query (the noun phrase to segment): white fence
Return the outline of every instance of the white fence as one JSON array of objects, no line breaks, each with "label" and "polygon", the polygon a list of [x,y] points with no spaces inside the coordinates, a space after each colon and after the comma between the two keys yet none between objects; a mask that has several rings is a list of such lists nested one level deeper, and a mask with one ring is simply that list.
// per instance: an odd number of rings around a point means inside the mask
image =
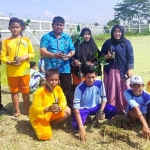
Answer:
[{"label": "white fence", "polygon": [[[40,41],[41,38],[43,34],[47,33],[52,30],[52,22],[48,21],[32,20],[29,26],[27,26],[25,31],[24,34],[23,32],[24,36],[29,37],[33,44],[35,45],[39,45]],[[125,32],[135,32],[139,33],[145,31],[150,31],[150,24],[141,24],[137,25],[124,25]],[[10,31],[8,29],[9,17],[0,17],[0,27],[3,39],[10,37]],[[102,26],[86,25],[80,24],[80,28],[83,29],[81,28],[87,27],[91,29],[92,35],[97,35],[105,33],[109,33],[109,28],[108,30],[107,26]],[[70,23],[65,23],[64,30],[65,33],[71,34],[70,31],[70,29],[72,29],[72,33],[75,32],[78,24]],[[33,35],[33,31],[35,31],[35,35]]]},{"label": "white fence", "polygon": [[[24,31],[23,35],[29,37],[34,45],[39,45],[40,40],[43,34],[50,32],[52,29],[52,22],[46,21],[35,20],[31,20],[31,23],[26,28],[25,33]],[[0,24],[1,32],[3,39],[10,37],[10,35],[11,35],[9,30],[8,29],[9,19],[11,18],[1,17],[0,18]],[[88,25],[84,25],[80,24],[80,28],[83,29],[81,28],[87,27],[91,29],[92,35],[96,35],[100,34],[105,33],[105,29],[103,28],[106,26],[100,26]],[[70,31],[70,29],[72,29],[72,33],[75,32],[78,24],[65,23],[64,30],[65,33],[71,34]],[[35,35],[33,35],[33,31],[35,31]]]},{"label": "white fence", "polygon": [[140,33],[146,31],[150,31],[150,24],[139,24],[135,25],[124,25],[125,32],[133,32]]}]

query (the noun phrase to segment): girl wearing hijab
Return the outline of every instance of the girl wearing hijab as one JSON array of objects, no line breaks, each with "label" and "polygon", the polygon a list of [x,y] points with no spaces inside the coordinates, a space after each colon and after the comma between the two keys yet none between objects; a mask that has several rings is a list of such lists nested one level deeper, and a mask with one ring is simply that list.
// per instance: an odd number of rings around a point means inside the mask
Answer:
[{"label": "girl wearing hijab", "polygon": [[[83,37],[84,41],[81,43],[77,40],[74,45],[74,46],[76,50],[75,54],[72,58],[72,63],[71,61],[72,67],[72,73],[74,89],[75,89],[75,88],[80,82],[84,81],[84,79],[82,75],[83,73],[84,67],[89,64],[97,65],[97,61],[94,57],[94,53],[97,51],[99,53],[100,53],[98,48],[95,43],[91,35],[91,30],[88,28],[83,28],[80,34],[80,37]],[[79,47],[78,45],[79,43]]]},{"label": "girl wearing hijab", "polygon": [[116,25],[112,28],[111,33],[111,38],[105,41],[105,42],[102,47],[101,51],[101,55],[105,57],[107,63],[108,61],[109,65],[104,66],[104,82],[106,91],[107,101],[110,104],[114,106],[116,106],[118,113],[125,113],[125,109],[127,105],[127,103],[125,99],[123,94],[125,90],[129,89],[129,85],[127,81],[127,78],[130,78],[132,75],[132,70],[134,66],[134,62],[133,49],[131,44],[129,40],[127,40],[124,36],[124,28],[120,25]]}]

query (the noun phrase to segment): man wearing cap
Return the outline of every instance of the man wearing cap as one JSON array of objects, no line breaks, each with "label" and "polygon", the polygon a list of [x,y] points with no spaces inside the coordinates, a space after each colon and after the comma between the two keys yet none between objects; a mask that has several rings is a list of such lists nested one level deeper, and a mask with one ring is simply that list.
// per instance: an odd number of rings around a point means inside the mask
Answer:
[{"label": "man wearing cap", "polygon": [[143,90],[144,84],[143,78],[140,76],[132,76],[130,79],[130,85],[131,89],[126,90],[124,93],[125,98],[128,104],[127,109],[127,113],[130,119],[130,122],[123,122],[123,126],[125,129],[129,129],[133,127],[136,123],[136,121],[138,118],[143,127],[142,128],[142,133],[145,138],[150,138],[150,131],[148,125],[148,123],[146,121],[146,116],[148,112],[147,111],[148,104],[150,103],[150,94]]}]

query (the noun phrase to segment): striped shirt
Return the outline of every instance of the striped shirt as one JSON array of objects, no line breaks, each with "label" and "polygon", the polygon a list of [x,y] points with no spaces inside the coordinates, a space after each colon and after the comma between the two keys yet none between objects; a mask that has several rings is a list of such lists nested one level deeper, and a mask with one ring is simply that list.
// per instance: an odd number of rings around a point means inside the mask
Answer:
[{"label": "striped shirt", "polygon": [[147,114],[147,105],[149,104],[150,100],[150,94],[149,94],[145,91],[143,90],[141,95],[139,96],[135,96],[133,93],[132,89],[129,89],[125,91],[124,94],[126,100],[128,104],[126,111],[128,112],[129,110],[136,106],[138,106],[140,109],[142,113],[143,114]]},{"label": "striped shirt", "polygon": [[106,96],[105,90],[104,86],[100,80],[95,80],[94,84],[92,86],[88,86],[84,83],[86,82],[81,82],[76,88],[74,96],[73,104],[73,108],[81,109],[84,108],[92,108],[100,104],[101,102],[102,97],[103,97],[103,101],[107,101]]}]

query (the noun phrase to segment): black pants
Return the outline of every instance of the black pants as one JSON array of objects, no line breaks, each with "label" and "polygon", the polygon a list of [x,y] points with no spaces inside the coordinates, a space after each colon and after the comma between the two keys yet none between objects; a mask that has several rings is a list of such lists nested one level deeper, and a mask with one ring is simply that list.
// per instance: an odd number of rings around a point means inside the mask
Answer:
[{"label": "black pants", "polygon": [[60,80],[60,85],[66,97],[67,101],[67,105],[72,109],[73,105],[73,94],[71,89],[72,87],[72,83],[71,74],[69,73],[63,73],[65,74],[60,73],[60,78],[59,76]]}]

